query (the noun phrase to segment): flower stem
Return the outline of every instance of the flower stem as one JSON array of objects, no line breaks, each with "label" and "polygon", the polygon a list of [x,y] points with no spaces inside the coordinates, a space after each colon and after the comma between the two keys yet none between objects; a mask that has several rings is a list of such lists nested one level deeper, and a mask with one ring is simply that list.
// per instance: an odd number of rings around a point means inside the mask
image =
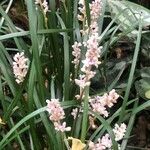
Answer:
[{"label": "flower stem", "polygon": [[87,128],[88,118],[88,104],[89,90],[89,86],[87,86],[86,88],[85,86],[85,91],[84,102],[83,117],[82,123],[81,134],[81,140],[84,144],[85,141]]}]

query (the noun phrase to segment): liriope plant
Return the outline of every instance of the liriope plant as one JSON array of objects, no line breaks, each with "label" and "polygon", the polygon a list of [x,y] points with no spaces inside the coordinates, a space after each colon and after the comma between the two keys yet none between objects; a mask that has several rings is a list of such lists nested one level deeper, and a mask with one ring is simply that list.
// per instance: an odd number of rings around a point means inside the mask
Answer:
[{"label": "liriope plant", "polygon": [[[29,26],[29,31],[25,31],[16,26],[9,17],[6,11],[0,6],[0,12],[2,16],[0,27],[4,31],[0,37],[0,66],[1,70],[0,95],[2,110],[3,112],[0,121],[2,133],[1,134],[0,149],[12,149],[16,143],[22,149],[34,149],[39,150],[43,149],[62,150],[67,149],[78,150],[87,149],[92,150],[105,149],[122,150],[126,148],[127,143],[134,121],[136,113],[148,106],[149,102],[138,107],[138,97],[132,100],[128,100],[138,56],[142,31],[142,19],[139,19],[139,28],[133,60],[126,89],[124,98],[118,94],[112,85],[102,92],[90,95],[92,79],[96,76],[97,71],[105,64],[104,60],[107,56],[109,48],[116,39],[115,36],[121,25],[113,26],[115,21],[127,10],[122,11],[112,19],[108,26],[102,30],[106,10],[107,2],[103,0],[95,0],[91,1],[87,0],[71,1],[63,0],[59,1],[51,0],[25,0],[25,6],[27,7]],[[113,113],[110,112],[114,104],[123,98],[123,104]],[[7,47],[7,40],[11,39],[16,48]],[[128,110],[127,105],[134,104],[133,110]],[[128,34],[132,29],[122,32],[122,36]],[[9,9],[12,2],[12,0],[7,7]],[[4,35],[7,30],[11,33]],[[131,116],[128,123],[127,116]],[[7,133],[7,127],[10,129]]]}]

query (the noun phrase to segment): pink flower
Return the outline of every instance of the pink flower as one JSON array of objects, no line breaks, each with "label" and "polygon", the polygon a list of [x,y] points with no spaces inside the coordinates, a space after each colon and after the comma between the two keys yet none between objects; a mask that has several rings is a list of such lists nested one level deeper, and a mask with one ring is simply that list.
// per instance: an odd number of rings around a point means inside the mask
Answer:
[{"label": "pink flower", "polygon": [[90,8],[91,12],[90,10],[91,17],[92,22],[93,21],[98,19],[101,13],[102,5],[102,0],[96,0],[92,1],[92,3],[90,4]]},{"label": "pink flower", "polygon": [[107,94],[106,92],[102,97],[101,95],[100,100],[101,104],[108,106],[110,109],[114,104],[115,102],[116,104],[118,97],[119,99],[119,96],[114,89],[112,90]]},{"label": "pink flower", "polygon": [[105,115],[103,116],[108,117],[108,111],[107,111],[105,106],[103,106],[100,102],[95,99],[90,99],[89,103],[90,101],[90,105],[92,110],[93,111],[101,115]]},{"label": "pink flower", "polygon": [[59,99],[51,99],[51,102],[50,100],[46,100],[47,104],[47,111],[49,112],[50,116],[51,117],[49,117],[51,121],[55,121],[53,122],[59,121],[65,118],[65,114],[63,108],[61,106],[59,101],[57,100]]},{"label": "pink flower", "polygon": [[102,144],[100,139],[99,138],[97,143],[93,143],[91,140],[89,143],[89,150],[105,150],[107,148]]},{"label": "pink flower", "polygon": [[80,75],[80,79],[75,79],[75,83],[82,89],[85,89],[83,88],[90,85],[90,82],[86,81],[85,75]]},{"label": "pink flower", "polygon": [[24,81],[24,79],[27,73],[28,68],[27,61],[28,63],[28,58],[25,58],[24,53],[25,52],[20,52],[22,53],[18,53],[12,58],[14,59],[13,66],[13,72],[15,76],[16,80],[16,81],[18,84]]},{"label": "pink flower", "polygon": [[82,70],[86,75],[86,80],[89,81],[90,81],[90,79],[94,77],[96,73],[97,72],[91,71],[85,68],[81,68],[81,72]]},{"label": "pink flower", "polygon": [[[85,74],[81,77],[80,75],[80,79],[75,79],[75,83],[80,86],[80,93],[82,93],[81,90],[83,90],[85,87],[90,85],[90,79],[94,77],[96,73],[94,71],[90,70],[94,67],[98,68],[98,66],[101,62],[99,60],[102,47],[100,46],[99,45],[99,41],[100,39],[98,33],[98,18],[100,14],[101,10],[101,0],[94,0],[90,5],[91,16],[91,20],[90,31],[87,25],[87,20],[86,20],[85,21],[85,26],[83,31],[82,29],[82,33],[86,33],[89,34],[88,40],[82,43],[87,49],[84,60],[82,60],[83,65],[81,69],[81,71]],[[81,51],[79,48],[79,46],[81,46],[81,43],[79,43],[80,45],[77,45],[79,44],[75,42],[74,46],[73,44],[73,50],[74,48],[73,54],[75,57],[75,58],[73,62],[75,64],[75,68],[79,63],[79,58],[81,58]],[[84,21],[84,19],[86,19],[86,15],[85,6],[85,1],[83,0],[79,0],[79,7],[80,15],[78,15],[79,20]]]},{"label": "pink flower", "polygon": [[92,110],[93,111],[101,115],[105,115],[103,116],[108,117],[108,111],[106,109],[107,105],[110,109],[117,101],[115,100],[117,100],[119,96],[115,91],[114,89],[110,91],[108,95],[106,92],[103,96],[95,96],[94,98],[90,99],[89,100],[90,106]]},{"label": "pink flower", "polygon": [[112,90],[107,94],[106,92],[103,96],[99,97],[100,104],[101,103],[104,107],[105,105],[108,106],[110,109],[114,104],[115,102],[116,104],[118,97],[119,99],[119,96],[114,89]]},{"label": "pink flower", "polygon": [[112,142],[110,137],[109,134],[107,134],[101,138],[100,140],[100,137],[96,143],[93,143],[91,140],[89,143],[89,149],[92,150],[104,150],[108,149],[106,148],[111,149],[112,145]]},{"label": "pink flower", "polygon": [[88,40],[87,42],[87,46],[86,59],[82,61],[83,63],[83,67],[81,67],[85,70],[87,69],[84,69],[89,67],[91,69],[92,66],[98,67],[98,66],[101,62],[97,59],[100,58],[101,47],[99,47],[98,41],[99,39],[98,34],[94,33],[96,34],[91,35]]},{"label": "pink flower", "polygon": [[92,33],[97,33],[98,31],[98,23],[95,21],[93,21],[90,26],[90,29]]},{"label": "pink flower", "polygon": [[[90,84],[90,79],[93,78],[96,73],[93,71],[91,71],[91,70],[93,66],[98,67],[98,66],[101,62],[98,59],[100,56],[101,47],[98,46],[98,38],[99,40],[98,34],[94,34],[88,38],[90,39],[88,40],[86,45],[87,47],[86,57],[85,60],[82,61],[83,65],[83,68],[82,66],[81,71],[86,75],[80,75],[80,79],[75,79],[75,83],[82,89],[84,89],[85,86],[89,86]],[[85,43],[84,44],[85,46]]]},{"label": "pink flower", "polygon": [[[102,136],[102,138],[99,138],[96,143],[95,143],[91,141],[90,141],[88,145],[89,145],[89,150],[111,150],[112,148],[112,141],[109,134],[104,134],[106,135]],[[116,138],[115,140],[118,141],[122,139],[125,134],[126,130],[126,126],[123,122],[120,126],[120,128],[118,124],[115,124],[115,128],[113,130],[114,133]],[[119,148],[119,143],[118,146]]]},{"label": "pink flower", "polygon": [[108,107],[112,107],[114,105],[112,104],[118,102],[116,101],[119,97],[119,96],[113,88],[109,93],[108,97],[107,104]]},{"label": "pink flower", "polygon": [[72,115],[74,119],[76,119],[78,110],[78,108],[76,108],[72,110],[71,115]]},{"label": "pink flower", "polygon": [[103,145],[107,148],[111,148],[112,146],[112,142],[110,137],[109,134],[104,134],[106,135],[102,137],[101,141],[102,145]]},{"label": "pink flower", "polygon": [[61,124],[57,122],[54,122],[54,124],[55,130],[63,132],[68,131],[72,130],[71,129],[71,127],[66,127],[66,122],[64,122]]},{"label": "pink flower", "polygon": [[45,10],[43,10],[45,14],[47,13],[48,9],[48,2],[45,0],[44,0],[42,4],[42,5],[44,9]]},{"label": "pink flower", "polygon": [[45,0],[43,0],[43,2],[40,0],[35,0],[35,4],[37,5],[40,4],[45,15],[48,11],[48,2]]},{"label": "pink flower", "polygon": [[58,99],[51,99],[51,102],[50,100],[46,100],[47,105],[47,109],[46,109],[49,113],[50,117],[49,115],[49,119],[53,122],[55,129],[55,130],[63,132],[68,131],[72,130],[71,129],[71,127],[66,127],[66,122],[63,122],[61,125],[61,120],[65,118],[65,114],[63,108],[62,108]]},{"label": "pink flower", "polygon": [[72,62],[74,65],[75,63],[75,67],[76,69],[79,64],[81,55],[81,51],[80,47],[83,45],[80,43],[75,42],[74,45],[72,45],[73,50],[72,55],[75,57],[73,61]]},{"label": "pink flower", "polygon": [[118,141],[122,139],[124,137],[126,130],[127,127],[126,126],[123,122],[120,126],[117,124],[115,124],[115,129],[114,127],[113,131],[115,135],[115,140]]}]

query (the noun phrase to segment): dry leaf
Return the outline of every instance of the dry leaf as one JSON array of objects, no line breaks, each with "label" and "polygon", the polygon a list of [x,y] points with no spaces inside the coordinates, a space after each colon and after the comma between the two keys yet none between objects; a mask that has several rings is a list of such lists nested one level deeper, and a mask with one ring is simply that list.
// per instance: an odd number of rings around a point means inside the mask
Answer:
[{"label": "dry leaf", "polygon": [[68,140],[72,140],[72,145],[71,150],[83,150],[84,149],[86,145],[83,143],[78,139],[70,137],[68,137]]}]

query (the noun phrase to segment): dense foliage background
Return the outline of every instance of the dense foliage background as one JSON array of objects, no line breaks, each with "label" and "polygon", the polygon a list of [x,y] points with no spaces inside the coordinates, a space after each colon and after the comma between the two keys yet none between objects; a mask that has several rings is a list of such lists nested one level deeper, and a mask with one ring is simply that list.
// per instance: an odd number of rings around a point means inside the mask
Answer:
[{"label": "dense foliage background", "polygon": [[[86,114],[86,103],[82,104],[75,97],[80,91],[74,80],[78,78],[81,71],[82,63],[76,69],[72,63],[74,58],[72,55],[72,46],[75,41],[82,42],[86,40],[89,35],[83,36],[80,31],[86,25],[77,19],[78,14],[80,14],[78,1],[64,0],[48,0],[48,10],[45,14],[42,6],[35,4],[35,0],[4,0],[0,2],[0,149],[20,149],[24,150],[28,149],[43,150],[41,149],[63,150],[68,148],[72,144],[66,139],[71,136],[87,144],[89,140],[95,142],[107,132],[109,133],[113,144],[112,148],[116,150],[119,149],[112,131],[115,123],[119,124],[123,122],[127,125],[126,133],[122,141],[120,142],[121,150],[127,149],[137,149],[140,147],[146,148],[150,146],[150,127],[149,129],[150,121],[149,115],[150,99],[150,11],[150,5],[149,1],[133,0],[132,1],[102,0],[102,8],[98,23],[99,28],[98,33],[100,37],[99,45],[103,47],[101,53],[101,64],[96,69],[96,75],[92,78],[90,87],[86,91],[92,97],[96,95],[101,96],[115,88],[120,97],[114,107],[109,110],[109,117],[105,118],[95,113],[95,119],[96,129],[92,129],[88,120],[88,114]],[[66,115],[65,122],[72,127],[72,131],[63,133],[55,131],[53,124],[49,119],[46,110],[46,99],[54,99],[59,98]],[[28,58],[28,72],[21,84],[17,84],[13,71],[14,54],[24,52],[26,58]],[[83,108],[84,112],[75,121],[71,115],[72,108]],[[89,4],[90,0],[85,1],[87,25],[89,28],[91,19]],[[82,47],[82,60],[86,52],[86,48]],[[89,149],[87,145],[85,149]]]}]

